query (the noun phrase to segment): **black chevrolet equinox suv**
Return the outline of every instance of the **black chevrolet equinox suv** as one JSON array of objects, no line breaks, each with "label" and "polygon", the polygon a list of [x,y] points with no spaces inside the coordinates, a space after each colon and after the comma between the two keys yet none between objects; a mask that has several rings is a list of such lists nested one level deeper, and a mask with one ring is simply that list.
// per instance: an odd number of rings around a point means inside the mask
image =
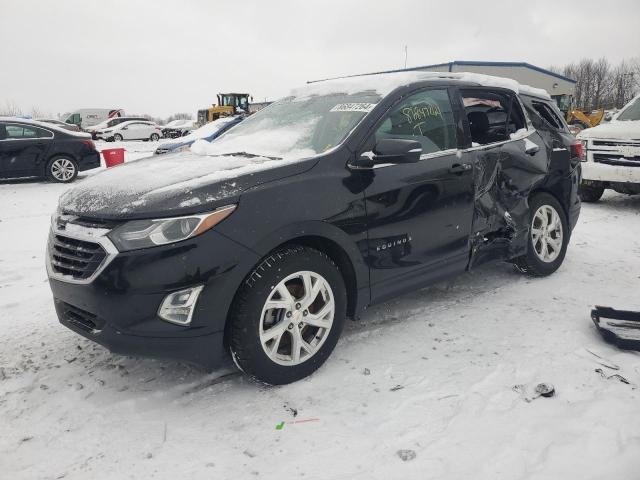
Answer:
[{"label": "black chevrolet equinox suv", "polygon": [[308,84],[238,124],[212,143],[197,141],[189,151],[130,162],[91,177],[63,195],[52,221],[46,266],[60,323],[116,353],[174,358],[214,368],[230,353],[237,366],[250,376],[268,384],[284,384],[306,377],[323,364],[337,344],[346,317],[355,318],[368,306],[496,260],[512,262],[520,271],[539,276],[551,274],[561,266],[579,211],[580,144],[576,142],[547,93],[505,79],[469,74],[430,74],[422,72],[364,76]]}]

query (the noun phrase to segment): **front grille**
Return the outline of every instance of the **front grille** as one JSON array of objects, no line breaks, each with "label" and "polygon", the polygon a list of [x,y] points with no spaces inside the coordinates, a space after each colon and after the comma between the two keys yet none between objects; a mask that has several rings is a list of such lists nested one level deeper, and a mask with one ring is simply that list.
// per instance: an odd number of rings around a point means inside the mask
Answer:
[{"label": "front grille", "polygon": [[593,140],[593,146],[603,146],[616,147],[625,146],[640,147],[640,141],[619,141],[599,140]]},{"label": "front grille", "polygon": [[62,320],[90,333],[98,333],[104,326],[104,321],[96,316],[96,315],[64,302],[56,300],[56,304],[57,310]]},{"label": "front grille", "polygon": [[107,256],[101,245],[96,243],[77,239],[57,234],[50,235],[49,251],[51,266],[54,271],[59,274],[71,277],[76,280],[84,280],[92,276]]},{"label": "front grille", "polygon": [[621,166],[640,166],[640,156],[628,157],[612,153],[602,154],[598,153],[594,153],[593,156],[594,162],[612,165]]}]

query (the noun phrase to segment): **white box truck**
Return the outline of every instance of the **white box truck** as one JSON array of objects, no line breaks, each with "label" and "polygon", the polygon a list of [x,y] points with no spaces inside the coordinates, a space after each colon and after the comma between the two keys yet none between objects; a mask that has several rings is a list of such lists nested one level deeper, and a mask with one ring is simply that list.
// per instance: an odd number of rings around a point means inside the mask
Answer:
[{"label": "white box truck", "polygon": [[78,125],[82,130],[102,122],[107,119],[117,117],[124,115],[123,109],[106,109],[94,108],[92,109],[80,109],[63,114],[60,119],[66,123]]}]

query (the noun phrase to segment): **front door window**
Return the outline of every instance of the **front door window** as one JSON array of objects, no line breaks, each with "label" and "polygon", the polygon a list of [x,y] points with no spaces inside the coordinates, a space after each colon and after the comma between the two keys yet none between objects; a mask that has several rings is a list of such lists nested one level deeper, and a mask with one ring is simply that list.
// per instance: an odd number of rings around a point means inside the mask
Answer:
[{"label": "front door window", "polygon": [[391,110],[376,131],[375,136],[376,142],[385,138],[404,139],[418,141],[422,144],[423,155],[446,150],[455,149],[457,145],[456,124],[447,90],[428,90],[414,95],[403,101]]}]

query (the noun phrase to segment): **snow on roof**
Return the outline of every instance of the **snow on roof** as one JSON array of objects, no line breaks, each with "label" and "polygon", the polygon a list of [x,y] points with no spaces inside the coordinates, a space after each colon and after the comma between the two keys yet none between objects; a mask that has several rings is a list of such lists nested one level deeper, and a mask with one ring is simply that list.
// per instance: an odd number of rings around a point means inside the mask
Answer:
[{"label": "snow on roof", "polygon": [[0,121],[5,122],[18,122],[22,123],[29,124],[51,130],[64,133],[69,135],[81,137],[90,139],[91,135],[84,132],[80,132],[69,130],[51,123],[48,123],[35,120],[22,118],[18,117],[6,117],[0,116]]},{"label": "snow on roof", "polygon": [[351,94],[366,91],[374,91],[383,96],[397,88],[421,81],[438,80],[452,80],[473,83],[484,86],[506,88],[518,93],[541,97],[550,99],[550,95],[545,90],[521,84],[512,79],[469,72],[458,72],[454,73],[440,72],[409,71],[411,72],[397,72],[377,74],[369,74],[316,81],[308,84],[307,86],[292,90],[291,95],[295,96],[326,95],[337,93]]}]

